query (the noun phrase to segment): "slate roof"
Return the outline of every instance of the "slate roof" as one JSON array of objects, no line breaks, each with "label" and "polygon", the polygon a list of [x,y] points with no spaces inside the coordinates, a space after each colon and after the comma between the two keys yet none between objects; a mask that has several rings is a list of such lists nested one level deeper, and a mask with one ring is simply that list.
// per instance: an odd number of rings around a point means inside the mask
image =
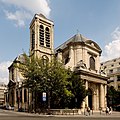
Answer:
[{"label": "slate roof", "polygon": [[59,49],[63,49],[68,46],[66,45],[71,42],[86,42],[88,39],[82,35],[81,34],[77,34],[75,35],[69,39],[65,42],[55,49],[55,51]]},{"label": "slate roof", "polygon": [[96,45],[98,44],[93,41],[85,37],[81,34],[77,33],[79,34],[76,34],[65,42],[59,46],[55,49],[55,54],[57,51],[58,50],[62,50],[67,47],[68,43],[73,42],[73,43],[77,42],[86,43],[87,44],[92,42],[95,43],[96,47],[101,51],[101,47],[100,49],[99,45]]}]

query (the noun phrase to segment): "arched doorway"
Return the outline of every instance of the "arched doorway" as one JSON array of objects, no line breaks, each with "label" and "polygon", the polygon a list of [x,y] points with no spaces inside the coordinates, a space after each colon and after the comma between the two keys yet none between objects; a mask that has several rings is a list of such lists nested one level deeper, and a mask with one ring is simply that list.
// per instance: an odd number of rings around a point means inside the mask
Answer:
[{"label": "arched doorway", "polygon": [[88,105],[90,108],[91,110],[92,108],[92,91],[89,87],[88,92]]}]

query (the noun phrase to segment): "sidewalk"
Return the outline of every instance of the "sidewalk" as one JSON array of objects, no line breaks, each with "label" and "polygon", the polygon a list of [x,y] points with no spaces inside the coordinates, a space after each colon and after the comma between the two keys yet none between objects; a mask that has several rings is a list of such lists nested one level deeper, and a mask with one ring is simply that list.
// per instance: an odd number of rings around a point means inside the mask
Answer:
[{"label": "sidewalk", "polygon": [[95,112],[93,112],[93,115],[91,112],[90,116],[89,116],[87,112],[85,115],[81,114],[77,115],[79,114],[75,115],[77,114],[72,114],[68,115],[70,114],[66,115],[47,115],[41,114],[35,113],[37,114],[33,113],[22,112],[18,112],[7,110],[2,110],[5,112],[10,112],[14,113],[18,115],[31,116],[39,116],[44,117],[42,116],[46,117],[53,116],[51,117],[120,117],[120,112],[113,111],[111,115],[106,115],[106,113],[105,112],[101,112],[101,114],[99,111]]}]

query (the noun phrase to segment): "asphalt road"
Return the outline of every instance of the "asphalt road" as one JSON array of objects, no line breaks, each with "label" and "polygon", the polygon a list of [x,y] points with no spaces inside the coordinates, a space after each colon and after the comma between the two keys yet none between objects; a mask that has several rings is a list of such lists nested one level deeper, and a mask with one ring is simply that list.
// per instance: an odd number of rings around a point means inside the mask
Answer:
[{"label": "asphalt road", "polygon": [[34,114],[24,113],[9,111],[4,110],[0,110],[0,120],[120,120],[120,113],[117,112],[116,114],[116,112],[111,115],[107,115],[107,116],[104,114],[100,115],[99,113],[94,113],[94,115],[87,116],[83,115],[55,115],[57,116],[49,115],[42,115]]}]

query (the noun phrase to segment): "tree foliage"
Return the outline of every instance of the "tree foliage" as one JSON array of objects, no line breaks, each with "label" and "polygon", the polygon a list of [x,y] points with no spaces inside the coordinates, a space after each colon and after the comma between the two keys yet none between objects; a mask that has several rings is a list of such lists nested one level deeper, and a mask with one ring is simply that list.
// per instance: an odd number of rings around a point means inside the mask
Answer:
[{"label": "tree foliage", "polygon": [[107,102],[108,106],[110,106],[114,107],[118,105],[120,105],[120,91],[115,89],[113,86],[108,86],[107,91]]},{"label": "tree foliage", "polygon": [[25,87],[31,88],[31,91],[38,94],[35,95],[39,98],[35,98],[38,99],[38,103],[43,101],[39,99],[42,92],[46,92],[48,96],[48,92],[49,94],[49,96],[51,108],[60,108],[71,107],[76,107],[80,108],[80,106],[82,102],[86,95],[86,91],[82,80],[79,79],[79,75],[76,74],[71,71],[69,70],[71,69],[66,69],[63,64],[54,58],[50,61],[44,61],[44,60],[33,56],[31,57],[27,56],[24,52],[23,56],[22,60],[21,60],[19,65],[17,65],[17,66],[21,73],[24,78],[24,82],[23,83]]},{"label": "tree foliage", "polygon": [[80,108],[82,103],[82,102],[87,95],[88,92],[85,88],[84,81],[81,79],[80,78],[79,74],[74,72],[73,71],[70,78],[71,84],[72,82],[71,86],[71,90],[73,94],[73,95],[70,106],[73,108]]}]

